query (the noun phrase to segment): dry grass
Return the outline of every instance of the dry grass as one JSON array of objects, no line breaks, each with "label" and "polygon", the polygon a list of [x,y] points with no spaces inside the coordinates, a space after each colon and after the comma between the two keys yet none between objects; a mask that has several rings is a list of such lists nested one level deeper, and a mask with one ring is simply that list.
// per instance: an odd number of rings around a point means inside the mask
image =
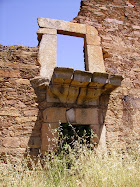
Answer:
[{"label": "dry grass", "polygon": [[[77,139],[72,139],[72,144],[67,144],[65,140],[69,136],[60,136],[61,138],[59,145],[60,150],[57,154],[52,151],[46,155],[38,157],[38,161],[35,163],[29,156],[25,159],[18,163],[17,161],[11,163],[7,156],[5,161],[1,160],[0,165],[0,186],[4,186],[9,187],[9,186],[32,187],[40,187],[44,186],[53,187],[91,187],[89,186],[98,187],[112,187],[116,186],[135,187],[139,186],[140,182],[140,178],[139,163],[140,160],[138,146],[136,143],[128,150],[118,152],[113,150],[102,154],[93,149],[93,146],[87,145],[86,138],[85,130],[82,137],[78,136],[72,126],[69,124],[73,129],[75,134],[69,138],[77,136]],[[94,136],[94,132],[91,132],[91,135]]]},{"label": "dry grass", "polygon": [[[74,187],[81,186],[79,187],[96,186],[100,187],[113,186],[132,186],[139,186],[140,182],[139,159],[139,155],[137,151],[138,150],[134,150],[128,153],[128,152],[119,153],[115,151],[112,151],[103,155],[97,154],[96,155],[95,150],[89,150],[86,146],[77,144],[76,149],[72,149],[67,145],[62,153],[58,155],[52,153],[47,155],[43,158],[39,158],[36,165],[29,157],[20,163],[10,163],[7,158],[7,163],[0,162],[0,186],[23,186],[21,187],[28,186],[34,187],[47,186],[51,187],[56,186],[64,187],[62,186]],[[27,167],[30,160],[32,164],[32,171]],[[46,164],[42,167],[42,161]],[[66,155],[66,151],[70,153]]]}]

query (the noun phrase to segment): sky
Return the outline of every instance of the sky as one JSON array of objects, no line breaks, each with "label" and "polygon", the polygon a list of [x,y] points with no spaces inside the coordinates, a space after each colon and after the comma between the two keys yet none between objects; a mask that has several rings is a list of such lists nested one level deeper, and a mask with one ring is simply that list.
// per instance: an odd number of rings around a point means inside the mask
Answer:
[{"label": "sky", "polygon": [[[48,18],[70,21],[75,17],[76,17],[80,9],[80,4],[81,0],[0,0],[0,44],[9,46],[14,45],[20,45],[34,47],[38,45],[37,37],[36,33],[39,28],[37,22],[37,17],[41,17]],[[83,48],[84,42],[83,38],[68,36],[61,35],[57,35],[57,66],[67,67],[71,67],[77,69],[84,70],[84,65]]]}]

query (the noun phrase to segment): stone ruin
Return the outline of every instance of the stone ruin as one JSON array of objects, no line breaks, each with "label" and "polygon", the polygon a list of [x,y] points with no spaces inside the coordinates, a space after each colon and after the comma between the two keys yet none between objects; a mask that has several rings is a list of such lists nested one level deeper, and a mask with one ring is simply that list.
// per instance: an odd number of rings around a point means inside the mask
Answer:
[{"label": "stone ruin", "polygon": [[[43,153],[47,151],[51,148],[55,148],[54,142],[51,140],[55,137],[56,139],[58,135],[57,130],[53,135],[51,132],[52,129],[60,128],[59,127],[61,123],[69,123],[73,125],[87,125],[97,134],[97,138],[91,138],[91,142],[97,142],[98,148],[102,150],[106,148],[106,128],[104,122],[105,117],[109,100],[109,95],[113,90],[121,85],[122,77],[121,75],[111,75],[106,73],[104,64],[103,57],[102,49],[100,45],[100,38],[98,35],[98,31],[93,27],[85,24],[81,24],[45,18],[38,18],[38,22],[39,28],[37,32],[38,36],[39,44],[39,51],[38,58],[40,66],[40,75],[32,79],[31,82],[35,90],[42,88],[46,90],[46,102],[47,100],[46,108],[42,112],[43,120],[42,118],[41,141],[41,152]],[[57,34],[69,35],[84,38],[84,43],[85,71],[75,70],[71,68],[67,67],[56,67],[57,43]]]},{"label": "stone ruin", "polygon": [[[70,22],[39,18],[40,26],[38,33],[38,40],[41,41],[40,47],[31,47],[15,45],[13,46],[6,46],[0,45],[0,156],[9,155],[11,160],[21,158],[28,153],[37,160],[42,148],[42,152],[49,149],[48,139],[51,138],[51,134],[48,130],[49,123],[51,128],[55,128],[65,121],[69,121],[73,126],[88,127],[92,127],[98,136],[95,140],[101,150],[107,146],[107,149],[128,150],[132,147],[138,148],[140,133],[139,125],[140,117],[140,52],[139,48],[140,34],[140,23],[139,14],[140,0],[109,0],[103,1],[92,0],[88,1],[81,1],[81,6],[77,16]],[[69,68],[56,68],[56,34],[58,33],[72,35],[85,38],[84,54],[85,52],[85,71],[75,71]],[[44,56],[38,56],[38,50],[40,54],[44,49]],[[124,77],[123,82],[120,76],[113,76],[118,73]],[[55,39],[51,40],[52,46],[49,42],[50,37],[54,37]],[[51,115],[55,114],[55,109],[57,112],[55,118]],[[51,66],[46,67],[49,61]],[[101,39],[101,48],[100,45],[100,37]],[[92,35],[92,39],[88,39]],[[53,114],[50,110],[54,110]]]}]

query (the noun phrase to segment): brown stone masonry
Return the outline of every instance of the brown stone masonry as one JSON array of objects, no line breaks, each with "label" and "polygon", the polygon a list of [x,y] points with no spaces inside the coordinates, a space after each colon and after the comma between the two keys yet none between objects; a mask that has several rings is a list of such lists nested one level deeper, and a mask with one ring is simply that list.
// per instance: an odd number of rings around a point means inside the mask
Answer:
[{"label": "brown stone masonry", "polygon": [[140,7],[140,1],[138,0],[97,0],[87,0],[85,1],[81,1],[81,8],[77,16],[74,20],[74,22],[94,26],[98,31],[101,38],[101,45],[103,50],[103,54],[106,72],[113,74],[119,74],[123,75],[124,79],[122,82],[122,86],[114,91],[111,95],[105,120],[105,124],[107,128],[107,138],[108,146],[113,148],[115,147],[119,148],[128,147],[133,142],[134,146],[139,142],[140,132],[140,13],[139,15]]},{"label": "brown stone masonry", "polygon": [[[40,20],[41,27],[38,31],[38,39],[41,41],[42,34],[45,34],[44,41],[44,45],[48,39],[48,35],[53,38],[53,46],[48,46],[53,48],[56,43],[55,37],[56,33],[70,34],[73,35],[73,28],[79,37],[85,37],[85,42],[91,50],[95,51],[95,46],[101,45],[100,52],[102,48],[105,68],[102,75],[103,79],[100,83],[104,84],[103,80],[108,80],[108,74],[114,75],[119,74],[124,77],[121,87],[118,87],[112,92],[110,85],[106,86],[106,94],[102,95],[101,92],[102,89],[96,89],[92,90],[97,80],[92,71],[87,75],[81,71],[80,76],[86,77],[86,81],[75,80],[69,77],[75,70],[68,70],[66,74],[67,76],[64,81],[61,71],[61,77],[59,73],[55,74],[52,80],[52,83],[48,83],[46,77],[39,79],[35,82],[35,77],[40,75],[40,61],[37,60],[38,55],[38,51],[43,49],[19,46],[13,46],[9,47],[0,45],[0,153],[3,158],[6,153],[12,157],[15,156],[19,158],[28,152],[34,156],[38,155],[41,149],[44,150],[48,149],[48,145],[46,135],[50,129],[57,127],[56,121],[51,121],[55,112],[56,118],[58,114],[55,110],[59,109],[62,115],[61,120],[65,122],[67,120],[74,124],[76,123],[80,124],[88,117],[90,125],[96,131],[99,136],[102,131],[100,139],[107,140],[107,148],[129,148],[130,145],[137,145],[140,135],[140,131],[139,127],[140,121],[140,43],[140,15],[139,17],[140,4],[139,0],[87,0],[81,2],[81,8],[77,16],[69,26],[69,28],[64,28],[66,23],[62,21],[63,29],[49,28],[46,27],[46,22]],[[85,55],[85,61],[94,59],[96,56],[92,53],[89,60]],[[98,35],[93,33],[89,28],[94,28],[94,32],[98,31]],[[110,84],[113,84],[115,76],[112,76]],[[92,115],[88,116],[90,108],[92,108]],[[69,85],[63,89],[59,85]],[[79,31],[75,25],[81,25]],[[53,65],[51,74],[53,74],[55,65]],[[102,124],[99,132],[99,125],[96,123]],[[54,55],[53,63],[56,63]],[[42,144],[42,140],[47,143]],[[50,122],[54,125],[49,126]],[[54,109],[54,113],[50,112]],[[53,55],[51,50],[50,55]],[[90,75],[92,76],[92,82],[91,80]],[[39,86],[35,86],[37,83]],[[52,86],[55,84],[55,88]],[[98,118],[94,117],[98,115]],[[69,92],[70,96],[67,94]]]}]

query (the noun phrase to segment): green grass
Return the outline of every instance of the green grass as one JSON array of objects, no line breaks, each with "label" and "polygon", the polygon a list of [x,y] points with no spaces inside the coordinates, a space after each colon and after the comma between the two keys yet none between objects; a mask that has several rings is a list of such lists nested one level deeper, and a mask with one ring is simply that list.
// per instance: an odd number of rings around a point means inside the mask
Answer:
[{"label": "green grass", "polygon": [[[19,163],[16,162],[15,164],[10,162],[7,156],[7,164],[1,161],[0,166],[0,186],[6,186],[36,187],[34,186],[41,187],[39,186],[58,187],[64,186],[73,187],[88,187],[92,186],[103,187],[110,187],[119,186],[123,187],[129,186],[131,187],[140,185],[140,181],[139,160],[139,155],[137,151],[131,151],[131,153],[126,152],[120,153],[113,151],[104,155],[96,154],[94,150],[89,149],[83,145],[79,145],[78,149],[72,149],[66,144],[66,148],[70,154],[66,154],[64,150],[59,156],[52,153],[47,155],[43,158],[39,158],[36,164],[29,158],[25,159]],[[31,161],[32,165],[32,170],[28,168],[28,162]],[[45,164],[42,167],[42,161]]]}]

